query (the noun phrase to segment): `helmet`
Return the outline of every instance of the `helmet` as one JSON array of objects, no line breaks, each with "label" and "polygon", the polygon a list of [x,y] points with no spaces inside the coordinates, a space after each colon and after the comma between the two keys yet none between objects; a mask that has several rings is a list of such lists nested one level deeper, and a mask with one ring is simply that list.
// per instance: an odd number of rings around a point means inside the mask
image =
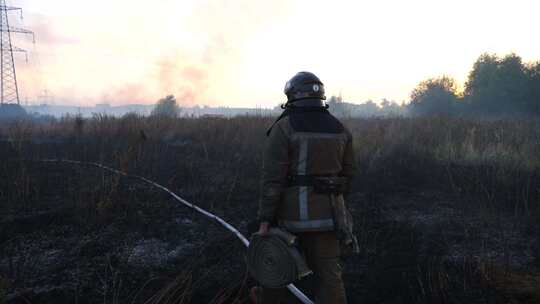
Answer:
[{"label": "helmet", "polygon": [[285,87],[284,92],[288,99],[288,102],[292,102],[303,99],[317,99],[324,100],[326,99],[324,85],[317,76],[312,73],[308,72],[299,72],[292,78],[286,83]]}]

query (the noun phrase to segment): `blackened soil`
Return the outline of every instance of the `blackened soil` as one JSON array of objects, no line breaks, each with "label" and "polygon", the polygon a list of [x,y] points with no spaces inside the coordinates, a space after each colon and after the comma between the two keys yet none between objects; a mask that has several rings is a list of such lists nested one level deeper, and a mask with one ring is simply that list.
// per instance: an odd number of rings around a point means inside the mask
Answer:
[{"label": "blackened soil", "polygon": [[[2,184],[0,210],[0,299],[7,303],[247,303],[247,289],[253,282],[247,277],[242,244],[232,235],[216,224],[176,202],[161,191],[132,178],[120,178],[93,168],[33,163],[25,165],[14,163],[12,170],[24,169],[29,183],[24,186],[24,179],[16,181],[21,188],[13,189],[13,183]],[[534,218],[514,215],[473,206],[463,198],[439,192],[405,190],[391,194],[365,195],[359,192],[352,194],[348,199],[362,250],[360,255],[344,258],[344,277],[350,303],[540,303],[539,249],[539,230]],[[257,194],[250,194],[233,180],[227,180],[227,187],[218,196],[210,197],[185,189],[186,198],[216,212],[246,233],[248,223],[255,215]]]}]

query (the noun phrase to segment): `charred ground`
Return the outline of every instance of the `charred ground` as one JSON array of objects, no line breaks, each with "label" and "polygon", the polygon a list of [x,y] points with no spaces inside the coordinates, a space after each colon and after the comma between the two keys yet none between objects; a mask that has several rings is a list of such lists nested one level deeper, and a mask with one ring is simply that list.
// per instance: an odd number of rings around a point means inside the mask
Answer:
[{"label": "charred ground", "polygon": [[[134,179],[115,176],[92,167],[42,163],[39,159],[58,158],[98,162],[155,180],[189,200],[218,214],[245,232],[256,213],[265,129],[273,119],[264,117],[156,119],[128,115],[121,118],[97,116],[91,119],[71,118],[46,122],[19,121],[2,124],[0,128],[0,302],[21,303],[246,303],[246,286],[252,283],[246,274],[243,246],[231,235],[213,223],[171,200],[166,194]],[[360,256],[345,258],[345,278],[351,303],[532,303],[540,301],[540,209],[540,120],[491,120],[479,121],[448,118],[358,119],[345,121],[354,135],[359,167],[353,193],[347,199],[353,213],[362,250]]]}]

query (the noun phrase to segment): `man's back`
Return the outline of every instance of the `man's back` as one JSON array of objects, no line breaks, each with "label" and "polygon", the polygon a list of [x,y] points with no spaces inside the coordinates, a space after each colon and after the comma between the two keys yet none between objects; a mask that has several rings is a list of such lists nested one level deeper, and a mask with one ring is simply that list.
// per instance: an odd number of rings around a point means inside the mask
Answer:
[{"label": "man's back", "polygon": [[[352,136],[337,119],[329,113],[324,103],[324,85],[314,74],[307,72],[300,72],[286,84],[285,90],[288,100],[284,112],[269,130],[263,165],[262,196],[260,201],[259,216],[260,225],[259,233],[263,235],[267,232],[270,225],[276,225],[297,235],[300,247],[309,267],[317,277],[316,303],[342,304],[347,302],[339,263],[342,239],[355,244],[352,234],[352,221],[345,205],[343,195],[347,190],[353,171],[353,153]],[[280,303],[284,298],[283,290],[259,289],[253,289],[257,303]],[[284,303],[291,303],[289,298]]]},{"label": "man's back", "polygon": [[[273,220],[278,220],[280,224],[292,232],[315,231],[328,231],[334,229],[334,225],[331,196],[326,193],[317,193],[314,188],[314,177],[351,177],[353,169],[352,139],[350,134],[337,119],[330,114],[324,107],[311,105],[307,102],[305,106],[298,106],[291,109],[271,130],[264,159],[264,168],[263,187],[265,194],[261,201],[261,212],[269,212],[266,217]],[[341,204],[343,199],[340,194],[334,198]],[[259,215],[265,218],[265,213]]]}]

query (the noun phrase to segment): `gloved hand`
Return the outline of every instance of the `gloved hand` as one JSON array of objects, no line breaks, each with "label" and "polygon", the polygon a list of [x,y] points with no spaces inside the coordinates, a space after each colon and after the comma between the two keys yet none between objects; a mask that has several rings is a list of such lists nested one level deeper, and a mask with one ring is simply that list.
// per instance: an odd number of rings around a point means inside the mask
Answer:
[{"label": "gloved hand", "polygon": [[259,226],[258,234],[262,235],[266,235],[268,233],[270,224],[269,222],[261,222]]}]

